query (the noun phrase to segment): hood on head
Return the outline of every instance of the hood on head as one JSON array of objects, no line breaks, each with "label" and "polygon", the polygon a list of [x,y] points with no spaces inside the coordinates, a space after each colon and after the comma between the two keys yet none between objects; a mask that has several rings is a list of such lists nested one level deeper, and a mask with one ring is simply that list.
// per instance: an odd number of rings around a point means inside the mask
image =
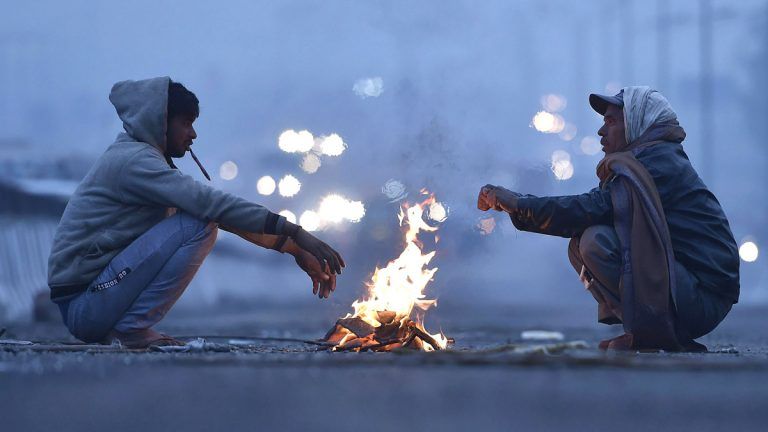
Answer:
[{"label": "hood on head", "polygon": [[136,81],[130,80],[122,81],[114,84],[108,98],[114,106],[126,132],[137,141],[147,143],[157,148],[165,154],[166,147],[168,89],[170,82],[170,77],[159,77]]},{"label": "hood on head", "polygon": [[627,143],[631,146],[649,130],[662,125],[678,125],[677,119],[677,115],[665,97],[659,92],[647,86],[632,86],[623,88],[623,99],[624,105],[623,109],[625,125],[625,135]]}]

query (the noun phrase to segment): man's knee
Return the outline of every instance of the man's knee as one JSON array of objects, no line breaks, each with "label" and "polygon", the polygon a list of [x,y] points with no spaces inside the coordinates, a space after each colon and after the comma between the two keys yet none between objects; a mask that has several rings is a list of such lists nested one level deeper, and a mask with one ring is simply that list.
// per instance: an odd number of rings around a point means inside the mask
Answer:
[{"label": "man's knee", "polygon": [[214,222],[208,222],[204,228],[203,228],[202,232],[205,237],[205,243],[209,246],[208,249],[210,250],[215,242],[217,238],[218,232],[218,224]]},{"label": "man's knee", "polygon": [[580,273],[583,265],[579,251],[579,247],[580,237],[574,237],[570,239],[568,247],[568,257],[571,264],[578,274]]},{"label": "man's knee", "polygon": [[174,217],[179,218],[181,228],[184,232],[186,240],[197,240],[212,244],[216,240],[218,229],[218,224],[214,222],[201,219],[180,211]]},{"label": "man's knee", "polygon": [[620,244],[617,236],[613,228],[605,225],[595,225],[586,229],[578,240],[578,250],[580,258],[586,267],[595,271],[600,267],[608,265],[618,267],[620,264]]}]

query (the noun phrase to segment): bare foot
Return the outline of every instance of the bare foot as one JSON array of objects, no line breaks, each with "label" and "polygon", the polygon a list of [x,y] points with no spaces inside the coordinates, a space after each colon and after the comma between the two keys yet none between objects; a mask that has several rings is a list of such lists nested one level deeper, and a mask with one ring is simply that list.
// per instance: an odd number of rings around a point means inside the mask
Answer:
[{"label": "bare foot", "polygon": [[601,350],[607,350],[626,351],[633,350],[633,336],[630,334],[625,333],[625,334],[609,339],[601,341],[597,347]]}]

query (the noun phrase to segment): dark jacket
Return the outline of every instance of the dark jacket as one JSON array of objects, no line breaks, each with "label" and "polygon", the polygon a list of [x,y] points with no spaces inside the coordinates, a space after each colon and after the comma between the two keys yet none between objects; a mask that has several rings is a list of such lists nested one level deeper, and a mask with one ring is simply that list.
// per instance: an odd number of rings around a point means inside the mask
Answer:
[{"label": "dark jacket", "polygon": [[[670,233],[675,259],[697,278],[701,287],[736,303],[739,297],[739,262],[737,246],[725,215],[715,196],[709,191],[692,166],[680,143],[664,143],[642,149],[636,156],[653,178],[661,199]],[[613,225],[613,213],[610,186],[601,190],[597,188],[580,195],[553,197],[538,197],[527,195],[519,199],[518,210],[511,215],[512,223],[521,230],[564,237],[574,237],[580,235],[587,227],[598,224]]]}]

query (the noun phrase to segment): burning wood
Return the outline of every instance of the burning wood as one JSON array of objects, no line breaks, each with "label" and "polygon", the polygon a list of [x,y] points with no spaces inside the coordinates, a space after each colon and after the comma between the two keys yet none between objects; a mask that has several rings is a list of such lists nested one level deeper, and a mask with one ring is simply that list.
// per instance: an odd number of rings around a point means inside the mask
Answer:
[{"label": "burning wood", "polygon": [[[402,322],[394,322],[387,324],[382,324],[378,327],[373,327],[358,318],[345,318],[337,321],[336,326],[327,333],[325,341],[336,344],[332,349],[336,351],[355,351],[360,352],[369,351],[388,351],[397,348],[409,348],[427,351],[439,350],[444,349],[448,340],[442,341],[427,333],[422,326],[407,318]],[[354,330],[350,330],[349,325],[351,320],[358,320],[363,324],[353,324],[357,330],[367,326],[372,329],[370,333],[360,335]]]},{"label": "burning wood", "polygon": [[384,268],[377,268],[369,285],[368,299],[353,302],[354,313],[338,320],[336,324],[326,335],[324,339],[331,344],[334,351],[387,351],[399,348],[407,348],[426,351],[444,350],[449,341],[443,334],[429,334],[424,328],[422,318],[427,309],[436,304],[436,300],[425,299],[424,290],[426,286],[436,272],[438,268],[426,268],[436,252],[422,253],[422,244],[418,239],[419,231],[434,232],[438,229],[429,225],[423,219],[424,209],[436,203],[435,198],[431,196],[420,204],[411,206],[403,204],[399,216],[401,225],[407,225],[405,236],[406,245],[400,256],[391,262]]}]

